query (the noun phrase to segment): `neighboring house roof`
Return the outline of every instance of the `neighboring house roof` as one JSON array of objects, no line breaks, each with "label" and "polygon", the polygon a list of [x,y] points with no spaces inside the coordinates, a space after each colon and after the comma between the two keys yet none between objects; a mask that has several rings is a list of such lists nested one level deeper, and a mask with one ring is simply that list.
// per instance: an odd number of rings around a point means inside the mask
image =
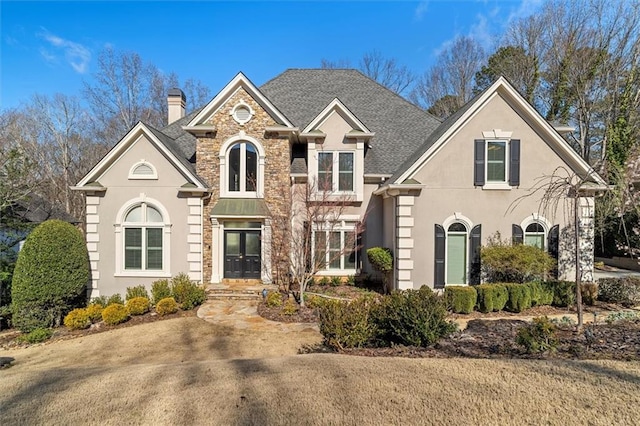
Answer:
[{"label": "neighboring house roof", "polygon": [[520,107],[533,121],[537,123],[544,132],[545,140],[554,146],[560,156],[574,172],[589,179],[603,189],[608,187],[606,183],[591,166],[578,155],[575,151],[549,123],[537,112],[533,106],[524,99],[504,77],[500,77],[496,82],[475,97],[441,124],[426,140],[404,163],[387,182],[391,184],[401,184],[406,180],[412,178],[416,171],[431,158],[440,147],[449,140],[452,135],[462,126],[478,111],[488,103],[494,94],[498,92]]},{"label": "neighboring house roof", "polygon": [[291,120],[292,124],[302,129],[306,128],[336,97],[376,136],[371,140],[372,149],[368,150],[365,159],[365,174],[391,174],[424,142],[425,138],[435,130],[440,123],[438,119],[356,70],[342,69],[289,69],[260,87],[261,91]]},{"label": "neighboring house roof", "polygon": [[14,218],[22,221],[36,224],[41,223],[47,220],[56,219],[64,221],[69,223],[76,224],[80,223],[80,221],[62,209],[52,204],[45,199],[35,194],[31,194],[25,198],[16,202],[12,205],[3,210],[2,215]]}]

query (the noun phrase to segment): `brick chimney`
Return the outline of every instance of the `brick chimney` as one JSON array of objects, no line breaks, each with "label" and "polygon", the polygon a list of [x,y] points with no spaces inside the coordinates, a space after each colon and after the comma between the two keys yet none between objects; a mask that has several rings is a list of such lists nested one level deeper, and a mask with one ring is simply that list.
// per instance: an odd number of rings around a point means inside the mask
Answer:
[{"label": "brick chimney", "polygon": [[168,105],[168,125],[176,121],[185,116],[185,112],[186,98],[185,94],[179,88],[173,88],[169,90],[167,99]]}]

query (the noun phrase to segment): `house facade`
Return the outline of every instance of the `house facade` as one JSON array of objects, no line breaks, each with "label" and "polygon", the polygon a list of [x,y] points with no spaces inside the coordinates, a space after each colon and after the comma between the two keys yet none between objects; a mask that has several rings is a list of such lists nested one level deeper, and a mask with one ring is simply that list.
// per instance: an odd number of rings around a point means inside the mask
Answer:
[{"label": "house facade", "polygon": [[[146,284],[184,272],[201,283],[273,282],[279,259],[273,243],[303,236],[288,227],[310,227],[313,258],[324,258],[319,275],[344,276],[372,272],[363,254],[371,246],[391,247],[395,257],[394,288],[403,289],[480,283],[479,247],[496,235],[544,248],[557,258],[560,278],[572,278],[573,241],[570,191],[563,192],[554,203],[544,203],[537,188],[550,176],[566,173],[583,183],[578,194],[583,280],[592,280],[593,258],[593,197],[607,186],[572,149],[559,134],[504,79],[499,80],[443,123],[355,70],[287,70],[259,88],[239,73],[203,108],[185,116],[183,93],[175,89],[169,92],[169,125],[160,131],[140,122],[73,188],[86,194],[86,236],[92,271],[91,296],[123,293],[128,286]],[[301,217],[296,208],[299,204],[340,206],[330,228]],[[295,198],[304,191],[306,199]]]}]

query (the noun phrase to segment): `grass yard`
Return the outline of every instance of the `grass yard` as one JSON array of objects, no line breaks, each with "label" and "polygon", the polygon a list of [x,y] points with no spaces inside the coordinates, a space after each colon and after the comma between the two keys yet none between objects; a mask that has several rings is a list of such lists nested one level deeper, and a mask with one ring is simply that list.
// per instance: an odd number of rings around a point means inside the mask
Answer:
[{"label": "grass yard", "polygon": [[221,327],[190,317],[145,324],[33,347],[0,351],[0,357],[9,356],[16,359],[13,367],[0,370],[0,424],[259,424],[440,424],[559,424],[635,424],[640,416],[640,362],[596,361],[575,361],[375,358],[330,354],[295,355],[300,347],[317,343],[321,337],[313,331],[298,333],[258,333]]}]

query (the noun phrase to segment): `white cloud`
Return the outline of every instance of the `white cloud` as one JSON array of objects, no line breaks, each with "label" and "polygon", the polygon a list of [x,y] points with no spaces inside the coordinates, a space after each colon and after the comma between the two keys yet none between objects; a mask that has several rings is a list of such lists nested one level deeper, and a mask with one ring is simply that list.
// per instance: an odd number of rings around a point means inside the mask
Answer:
[{"label": "white cloud", "polygon": [[531,15],[539,9],[543,2],[543,0],[523,0],[520,4],[516,9],[512,9],[508,17],[507,18],[507,22],[510,22],[516,19],[523,18]]},{"label": "white cloud", "polygon": [[[47,42],[54,48],[62,52],[69,65],[78,73],[82,74],[86,72],[91,58],[91,54],[90,50],[81,44],[63,38],[53,34],[43,28],[43,32],[38,35]],[[54,53],[43,48],[39,50],[41,54],[49,63],[57,59]]]},{"label": "white cloud", "polygon": [[426,13],[428,9],[429,2],[427,1],[421,1],[416,8],[414,13],[414,17],[416,21],[421,21]]}]

